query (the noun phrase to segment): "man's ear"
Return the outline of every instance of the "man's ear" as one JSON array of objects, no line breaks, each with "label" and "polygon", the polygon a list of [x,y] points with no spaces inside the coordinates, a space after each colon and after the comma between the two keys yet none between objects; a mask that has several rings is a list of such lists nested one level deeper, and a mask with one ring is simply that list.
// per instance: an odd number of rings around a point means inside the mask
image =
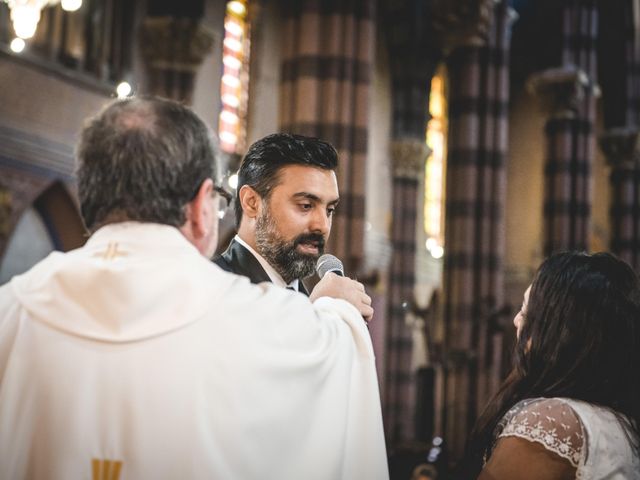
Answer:
[{"label": "man's ear", "polygon": [[255,218],[258,216],[262,200],[259,194],[251,187],[247,185],[243,185],[240,189],[238,194],[241,207],[243,211],[243,216],[250,218]]},{"label": "man's ear", "polygon": [[202,183],[193,199],[187,204],[186,211],[186,221],[181,230],[195,242],[209,235],[212,227],[215,223],[211,220],[216,214],[214,204],[211,199],[213,192],[213,180],[209,178]]}]

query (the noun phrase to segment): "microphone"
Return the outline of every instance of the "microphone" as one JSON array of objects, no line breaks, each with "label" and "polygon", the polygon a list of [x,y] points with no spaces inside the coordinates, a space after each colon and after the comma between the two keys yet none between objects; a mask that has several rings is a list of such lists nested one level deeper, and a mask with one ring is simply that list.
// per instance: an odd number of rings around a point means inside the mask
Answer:
[{"label": "microphone", "polygon": [[329,254],[324,254],[317,260],[316,267],[316,271],[319,277],[319,278],[323,278],[326,273],[332,272],[340,276],[344,276],[344,268],[342,262],[338,258],[333,255]]},{"label": "microphone", "polygon": [[[342,263],[338,258],[333,255],[329,254],[324,254],[317,260],[316,267],[316,272],[321,280],[326,274],[331,272],[343,277],[344,277],[344,267]],[[366,319],[364,319],[367,328],[369,328],[368,323]]]}]

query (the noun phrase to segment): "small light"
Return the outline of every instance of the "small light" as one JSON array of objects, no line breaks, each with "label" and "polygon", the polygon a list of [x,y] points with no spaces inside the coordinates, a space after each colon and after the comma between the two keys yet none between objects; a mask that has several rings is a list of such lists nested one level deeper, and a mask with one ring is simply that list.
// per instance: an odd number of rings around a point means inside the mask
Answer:
[{"label": "small light", "polygon": [[230,106],[228,107],[237,108],[239,105],[239,100],[237,96],[230,94],[224,94],[221,99],[223,104]]},{"label": "small light", "polygon": [[11,41],[10,46],[11,50],[16,53],[21,53],[24,49],[26,45],[25,41],[21,38],[17,37],[18,38],[15,38]]},{"label": "small light", "polygon": [[225,55],[223,58],[223,64],[227,67],[238,70],[242,67],[242,63],[240,60],[233,56],[229,55]]},{"label": "small light", "polygon": [[425,243],[426,248],[428,251],[432,251],[432,249],[438,245],[436,239],[432,238],[428,238]]},{"label": "small light", "polygon": [[82,0],[61,0],[61,6],[63,10],[70,12],[77,11],[82,5]]},{"label": "small light", "polygon": [[221,220],[225,217],[226,211],[227,210],[219,210],[217,216],[218,214],[218,218]]},{"label": "small light", "polygon": [[240,16],[244,16],[246,13],[246,8],[245,6],[242,2],[237,0],[232,0],[234,1],[230,1],[227,5],[227,9],[231,12],[236,14]]},{"label": "small light", "polygon": [[228,178],[227,182],[230,188],[235,190],[237,188],[238,184],[238,176],[237,174],[233,174]]},{"label": "small light", "polygon": [[225,122],[230,124],[234,124],[238,123],[238,116],[234,113],[228,110],[223,110],[220,115],[220,118]]},{"label": "small light", "polygon": [[432,441],[433,445],[438,446],[442,445],[443,441],[442,437],[438,436],[435,436]]},{"label": "small light", "polygon": [[229,37],[228,37],[224,39],[223,44],[226,47],[230,50],[234,52],[241,52],[242,48],[242,45],[240,41],[236,39]]},{"label": "small light", "polygon": [[240,37],[243,33],[243,29],[241,25],[234,21],[227,21],[224,25],[225,29],[230,33],[235,36]]},{"label": "small light", "polygon": [[222,76],[222,82],[226,85],[232,88],[236,88],[240,86],[240,80],[236,77],[232,75],[226,74]]},{"label": "small light", "polygon": [[442,258],[444,254],[444,250],[442,246],[436,245],[430,250],[431,254],[434,258],[438,259]]},{"label": "small light", "polygon": [[131,86],[128,82],[124,81],[126,82],[122,82],[117,86],[116,91],[118,98],[123,98],[127,97],[131,94],[132,90]]},{"label": "small light", "polygon": [[235,145],[237,141],[237,136],[230,132],[226,131],[220,133],[220,140],[225,143],[232,144],[230,145]]}]

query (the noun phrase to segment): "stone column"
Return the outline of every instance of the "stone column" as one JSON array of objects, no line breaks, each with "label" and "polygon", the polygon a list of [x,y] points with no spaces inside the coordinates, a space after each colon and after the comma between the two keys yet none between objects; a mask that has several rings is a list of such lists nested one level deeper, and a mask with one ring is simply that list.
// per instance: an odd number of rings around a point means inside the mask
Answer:
[{"label": "stone column", "polygon": [[407,305],[412,304],[415,279],[415,241],[417,221],[417,210],[420,181],[425,172],[425,163],[430,151],[423,140],[393,140],[391,147],[391,157],[393,168],[393,186],[391,240],[393,249],[389,280],[389,307],[387,319],[386,373],[385,377],[384,398],[386,431],[389,442],[394,445],[415,439],[415,373],[411,367],[413,351],[413,331],[406,321]]},{"label": "stone column", "polygon": [[530,91],[537,95],[544,110],[548,117],[545,127],[546,161],[545,166],[544,225],[544,252],[546,257],[554,251],[571,250],[588,250],[590,227],[592,192],[592,178],[591,173],[594,155],[590,145],[593,134],[593,123],[585,111],[585,105],[592,103],[597,91],[592,81],[583,70],[572,66],[565,66],[544,71],[534,75],[530,78],[528,86]]},{"label": "stone column", "polygon": [[439,8],[435,16],[447,55],[449,82],[449,131],[446,174],[445,245],[443,282],[444,288],[442,319],[445,342],[443,346],[443,391],[441,403],[441,430],[449,446],[452,459],[460,458],[467,438],[478,414],[494,391],[501,372],[501,362],[491,352],[502,351],[502,334],[492,327],[491,319],[502,306],[504,294],[503,267],[505,235],[506,163],[508,136],[509,70],[510,32],[515,13],[506,2],[459,0],[450,2],[443,0],[435,3]]},{"label": "stone column", "polygon": [[600,146],[611,168],[610,177],[611,190],[610,223],[611,228],[610,247],[612,251],[622,259],[628,262],[635,270],[640,272],[640,129],[635,128],[612,128],[600,136]]},{"label": "stone column", "polygon": [[391,82],[392,108],[392,141],[391,145],[392,187],[391,263],[388,275],[385,360],[385,383],[383,387],[383,403],[387,437],[390,449],[417,439],[416,409],[423,410],[422,406],[416,404],[417,378],[412,361],[413,353],[420,345],[420,336],[415,333],[419,328],[417,323],[410,322],[406,306],[414,304],[417,229],[422,228],[423,216],[418,211],[424,191],[425,162],[429,153],[425,140],[426,127],[430,118],[429,103],[432,78],[442,55],[435,40],[430,5],[422,0],[390,1],[385,2],[384,16]]}]

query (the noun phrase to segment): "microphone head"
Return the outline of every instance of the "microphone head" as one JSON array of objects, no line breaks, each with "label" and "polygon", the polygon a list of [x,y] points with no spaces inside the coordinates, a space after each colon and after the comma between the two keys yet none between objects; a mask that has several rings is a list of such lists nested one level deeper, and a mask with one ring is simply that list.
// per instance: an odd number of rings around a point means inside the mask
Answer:
[{"label": "microphone head", "polygon": [[329,254],[323,254],[317,261],[316,267],[316,271],[319,277],[323,278],[326,273],[332,272],[340,276],[344,276],[344,268],[342,262],[338,258],[333,255]]}]

